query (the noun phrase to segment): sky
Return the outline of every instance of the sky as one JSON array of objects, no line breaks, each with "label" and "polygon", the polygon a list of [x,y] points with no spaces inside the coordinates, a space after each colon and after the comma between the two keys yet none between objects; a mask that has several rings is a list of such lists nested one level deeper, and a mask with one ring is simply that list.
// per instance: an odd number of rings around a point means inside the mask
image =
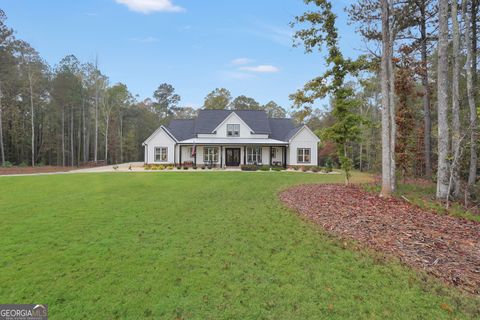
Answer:
[{"label": "sky", "polygon": [[[0,0],[0,7],[7,13],[7,24],[16,30],[16,37],[29,42],[51,66],[55,66],[65,55],[73,54],[83,62],[94,61],[97,55],[101,71],[109,77],[111,83],[124,82],[139,101],[152,96],[155,89],[163,82],[172,84],[181,98],[181,106],[201,107],[206,95],[216,87],[224,87],[230,90],[233,96],[246,95],[254,98],[262,104],[272,100],[289,110],[291,103],[288,97],[310,79],[322,73],[326,69],[322,53],[305,54],[303,48],[292,48],[292,30],[288,25],[296,15],[301,15],[308,7],[300,0],[248,0],[238,1],[216,0],[6,0]],[[340,46],[345,56],[356,57],[364,46],[354,27],[348,24],[348,17],[343,9],[349,4],[349,0],[333,0],[333,11],[338,15],[337,24],[340,36]]]}]

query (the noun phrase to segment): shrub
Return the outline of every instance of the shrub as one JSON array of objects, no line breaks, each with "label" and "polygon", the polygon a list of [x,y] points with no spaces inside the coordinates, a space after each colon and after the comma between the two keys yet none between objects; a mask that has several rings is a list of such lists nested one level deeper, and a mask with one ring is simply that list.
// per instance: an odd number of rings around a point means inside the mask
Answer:
[{"label": "shrub", "polygon": [[207,168],[203,165],[202,167],[201,165],[201,169],[204,170]]},{"label": "shrub", "polygon": [[178,169],[176,170],[181,170],[183,168],[180,166],[175,167]]},{"label": "shrub", "polygon": [[301,170],[302,172],[306,172],[310,170],[309,166],[301,166]]},{"label": "shrub", "polygon": [[184,165],[183,170],[188,170],[188,168],[189,167],[185,166]]},{"label": "shrub", "polygon": [[286,169],[280,166],[275,166],[271,168],[273,171],[282,171]]},{"label": "shrub", "polygon": [[292,165],[294,166],[290,166],[290,168],[296,171],[298,171],[300,168],[300,166]]},{"label": "shrub", "polygon": [[8,168],[14,167],[13,166],[13,164],[11,162],[7,161],[6,160],[3,166],[3,167]]},{"label": "shrub", "polygon": [[113,168],[115,170],[116,170],[120,167],[118,165],[114,165]]},{"label": "shrub", "polygon": [[315,173],[320,171],[321,168],[317,166],[313,166],[311,169],[311,171]]},{"label": "shrub", "polygon": [[251,164],[247,165],[241,165],[241,167],[240,167],[242,171],[257,171],[258,169],[259,168],[255,165]]},{"label": "shrub", "polygon": [[193,170],[197,170],[197,166],[193,166],[192,168]]},{"label": "shrub", "polygon": [[259,170],[264,171],[270,171],[270,166],[266,165],[262,165],[264,166],[260,166],[259,169]]},{"label": "shrub", "polygon": [[25,162],[22,162],[17,166],[22,167],[26,167],[29,165]]},{"label": "shrub", "polygon": [[330,157],[328,158],[327,159],[325,163],[325,167],[324,172],[328,173],[333,171],[333,162],[331,158]]}]

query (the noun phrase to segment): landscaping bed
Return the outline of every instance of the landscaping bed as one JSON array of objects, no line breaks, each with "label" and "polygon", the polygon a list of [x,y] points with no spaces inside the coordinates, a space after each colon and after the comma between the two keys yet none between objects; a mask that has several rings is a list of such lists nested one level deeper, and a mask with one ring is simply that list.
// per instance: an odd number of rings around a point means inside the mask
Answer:
[{"label": "landscaping bed", "polygon": [[281,200],[301,214],[321,225],[328,232],[346,239],[351,239],[378,251],[396,256],[407,265],[424,270],[445,281],[473,294],[480,294],[480,223],[450,216],[436,214],[395,198],[385,199],[362,190],[360,186],[324,185],[301,185],[283,191],[280,195]]},{"label": "landscaping bed", "polygon": [[33,167],[29,166],[22,167],[18,166],[15,166],[11,167],[0,167],[0,175],[4,175],[27,174],[45,173],[62,172],[66,172],[79,168],[75,167],[50,166],[37,166]]}]

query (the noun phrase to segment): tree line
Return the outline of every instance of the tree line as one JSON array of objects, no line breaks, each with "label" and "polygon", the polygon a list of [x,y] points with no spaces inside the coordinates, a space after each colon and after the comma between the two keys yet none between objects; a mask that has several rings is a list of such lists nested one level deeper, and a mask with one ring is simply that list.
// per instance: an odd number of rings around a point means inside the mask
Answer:
[{"label": "tree line", "polygon": [[[143,160],[142,142],[159,126],[167,123],[173,118],[194,118],[198,110],[191,107],[180,106],[181,97],[170,83],[162,83],[154,92],[151,98],[139,101],[123,83],[110,83],[109,78],[100,70],[98,60],[87,62],[81,62],[73,55],[68,55],[52,67],[25,41],[16,38],[13,29],[6,25],[7,15],[0,9],[0,160],[2,166],[19,165],[44,165],[77,166],[89,163],[118,163]],[[206,96],[203,109],[264,110],[272,117],[284,117],[288,114],[285,109],[272,101],[263,106],[251,97],[243,96],[232,98],[231,94],[226,88],[217,88]]]},{"label": "tree line", "polygon": [[294,19],[291,25],[294,29],[294,45],[303,47],[308,54],[318,50],[324,54],[327,67],[326,72],[306,83],[302,89],[290,96],[297,109],[305,111],[307,122],[320,100],[329,97],[331,108],[318,119],[318,134],[323,137],[323,146],[328,146],[348,175],[350,168],[357,168],[382,172],[382,188],[381,195],[387,197],[396,190],[399,179],[410,177],[421,177],[434,180],[437,184],[437,199],[447,201],[452,199],[463,200],[467,203],[479,197],[478,186],[478,83],[477,79],[478,21],[478,0],[451,1],[447,0],[357,0],[346,9],[351,23],[355,25],[365,44],[365,53],[355,59],[344,58],[340,49],[336,18],[329,0],[304,0],[309,10]]}]

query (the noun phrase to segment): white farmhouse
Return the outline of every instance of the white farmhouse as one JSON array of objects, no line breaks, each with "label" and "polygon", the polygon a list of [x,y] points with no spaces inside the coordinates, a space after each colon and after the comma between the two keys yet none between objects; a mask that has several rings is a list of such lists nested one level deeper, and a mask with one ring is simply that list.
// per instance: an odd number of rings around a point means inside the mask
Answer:
[{"label": "white farmhouse", "polygon": [[269,118],[265,111],[249,110],[200,110],[197,119],[181,120],[172,120],[168,125],[159,127],[143,144],[146,164],[168,164],[181,165],[185,164],[200,165],[209,165],[222,168],[239,166],[245,164],[270,165],[274,166],[303,165],[317,165],[317,147],[319,139],[306,125],[296,126],[292,119],[280,118]]}]

